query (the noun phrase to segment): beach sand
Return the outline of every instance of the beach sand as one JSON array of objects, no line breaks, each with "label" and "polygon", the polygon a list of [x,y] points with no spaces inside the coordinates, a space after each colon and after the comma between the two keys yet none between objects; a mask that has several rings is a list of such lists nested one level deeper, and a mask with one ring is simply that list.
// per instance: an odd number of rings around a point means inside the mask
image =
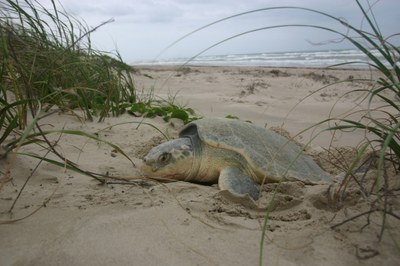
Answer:
[{"label": "beach sand", "polygon": [[[134,180],[128,185],[116,181],[103,186],[93,178],[22,155],[10,155],[0,160],[0,168],[3,173],[9,170],[12,181],[7,182],[0,192],[0,265],[258,265],[265,211],[273,197],[278,184],[268,184],[263,187],[258,209],[252,209],[226,199],[219,193],[216,185],[208,186],[184,182],[161,183],[150,180]],[[318,134],[327,124],[302,132],[316,123],[329,117],[346,116],[357,117],[357,111],[367,107],[357,104],[370,84],[359,80],[379,74],[366,70],[343,70],[245,67],[156,67],[137,67],[134,77],[139,99],[146,100],[150,94],[157,98],[174,100],[176,104],[188,106],[204,117],[236,116],[260,126],[281,127],[303,145],[313,139],[309,152],[333,176],[340,175],[354,156],[364,132],[338,133],[334,135],[330,132]],[[328,199],[328,184],[306,185],[299,182],[283,182],[277,191],[269,216],[262,254],[265,265],[400,265],[400,253],[394,242],[400,240],[400,221],[387,215],[387,229],[379,242],[382,214],[374,211],[369,217],[365,215],[337,227],[330,228],[349,218],[370,210],[357,185],[351,183],[347,190],[347,196],[340,209],[336,209]],[[132,162],[108,145],[82,137],[56,134],[48,137],[57,144],[57,150],[83,169],[112,176],[133,178],[140,175],[138,168],[144,155],[154,146],[165,140],[162,134],[153,127],[139,122],[143,121],[151,124],[170,137],[175,137],[183,124],[178,119],[166,123],[161,118],[145,119],[127,113],[119,117],[110,117],[100,123],[81,120],[78,111],[74,113],[56,112],[40,121],[44,129],[62,128],[80,130],[94,134],[120,147]],[[45,150],[36,144],[20,148],[19,152],[45,154]],[[388,168],[394,190],[400,190],[399,178],[393,169]],[[399,214],[400,204],[398,197],[392,197],[390,204],[392,212]],[[30,179],[10,215],[9,210],[27,178]],[[350,78],[353,82],[331,84]],[[332,147],[332,154],[325,150]],[[378,100],[371,105],[381,104]]]}]

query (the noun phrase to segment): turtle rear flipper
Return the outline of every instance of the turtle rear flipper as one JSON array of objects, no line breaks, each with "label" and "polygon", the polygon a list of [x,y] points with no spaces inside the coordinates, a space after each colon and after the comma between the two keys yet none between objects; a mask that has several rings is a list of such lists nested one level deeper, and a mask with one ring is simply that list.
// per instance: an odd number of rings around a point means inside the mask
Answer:
[{"label": "turtle rear flipper", "polygon": [[233,196],[242,197],[248,194],[252,199],[257,200],[259,196],[260,187],[251,177],[244,174],[240,169],[236,167],[231,166],[223,169],[220,173],[218,183],[220,190],[226,190],[233,194]]}]

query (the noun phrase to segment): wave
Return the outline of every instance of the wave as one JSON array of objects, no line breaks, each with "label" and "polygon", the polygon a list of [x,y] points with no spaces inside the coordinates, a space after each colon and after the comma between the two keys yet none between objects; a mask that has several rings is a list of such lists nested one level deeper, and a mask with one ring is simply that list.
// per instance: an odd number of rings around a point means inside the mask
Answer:
[{"label": "wave", "polygon": [[[348,64],[341,66],[356,68],[367,68],[371,62],[369,58],[365,54],[358,50],[347,49],[347,50],[308,51],[268,53],[236,54],[199,56],[191,60],[188,58],[174,58],[151,61],[145,61],[135,62],[134,65],[181,65],[187,63],[191,65],[208,66],[259,66],[282,67],[327,67],[342,64]],[[386,62],[386,66],[391,67],[379,53],[376,49],[369,51],[382,62]]]}]

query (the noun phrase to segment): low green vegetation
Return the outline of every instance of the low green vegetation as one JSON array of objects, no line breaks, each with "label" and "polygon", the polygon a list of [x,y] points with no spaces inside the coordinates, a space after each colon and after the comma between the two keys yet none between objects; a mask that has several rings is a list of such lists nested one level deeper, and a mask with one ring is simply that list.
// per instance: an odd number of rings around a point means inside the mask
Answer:
[{"label": "low green vegetation", "polygon": [[194,120],[199,119],[199,117],[195,114],[194,110],[188,107],[182,107],[177,105],[172,102],[168,102],[159,100],[151,100],[147,102],[138,102],[131,105],[129,112],[136,116],[143,116],[149,118],[162,117],[164,121],[168,122],[172,118],[180,119],[186,124]]}]

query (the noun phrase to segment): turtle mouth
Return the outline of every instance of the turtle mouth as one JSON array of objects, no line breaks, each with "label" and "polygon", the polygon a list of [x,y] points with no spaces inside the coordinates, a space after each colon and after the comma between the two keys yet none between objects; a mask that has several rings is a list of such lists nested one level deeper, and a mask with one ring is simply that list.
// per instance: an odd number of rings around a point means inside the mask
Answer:
[{"label": "turtle mouth", "polygon": [[144,162],[140,165],[140,170],[144,177],[145,177],[163,182],[168,182],[175,181],[179,180],[179,174],[163,174],[158,172],[158,170],[159,168],[149,165]]},{"label": "turtle mouth", "polygon": [[152,175],[154,173],[158,170],[158,168],[154,166],[152,166],[146,163],[146,158],[144,158],[142,163],[140,167],[140,170],[144,173],[148,175]]}]

